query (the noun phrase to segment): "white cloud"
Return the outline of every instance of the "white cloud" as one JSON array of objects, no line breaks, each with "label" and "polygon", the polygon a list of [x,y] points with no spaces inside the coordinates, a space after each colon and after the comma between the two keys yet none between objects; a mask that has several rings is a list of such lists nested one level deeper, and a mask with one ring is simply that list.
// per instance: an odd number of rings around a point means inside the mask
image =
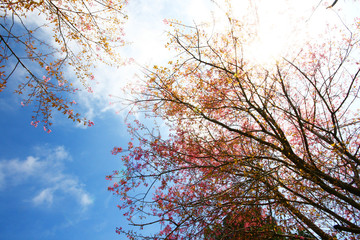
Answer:
[{"label": "white cloud", "polygon": [[32,156],[28,156],[24,161],[17,160],[19,159],[14,159],[6,161],[0,161],[0,189],[4,189],[6,186],[11,185],[16,185],[20,183],[30,176],[34,174],[38,169],[42,168],[42,163],[37,160],[39,159]]},{"label": "white cloud", "polygon": [[8,160],[0,160],[0,189],[5,190],[10,187],[19,186],[23,184],[33,183],[33,187],[36,189],[33,197],[29,200],[36,206],[51,206],[56,199],[63,198],[68,198],[72,201],[75,201],[84,209],[93,203],[93,199],[76,177],[65,172],[65,162],[72,159],[70,155],[63,146],[51,148],[47,146],[35,148],[36,153],[36,157],[32,156],[28,156],[25,160],[14,159]]},{"label": "white cloud", "polygon": [[53,201],[53,189],[49,188],[47,188],[43,190],[37,195],[32,199],[32,202],[36,205],[45,205],[43,204],[51,205]]},{"label": "white cloud", "polygon": [[7,172],[19,173],[20,174],[27,175],[31,175],[35,170],[39,168],[41,164],[38,160],[37,158],[30,156],[28,157],[27,157],[25,161],[20,161],[16,159],[12,160],[8,162],[6,168],[7,168]]},{"label": "white cloud", "polygon": [[89,205],[93,203],[93,199],[86,193],[81,193],[80,198],[80,202],[83,207],[87,207]]}]

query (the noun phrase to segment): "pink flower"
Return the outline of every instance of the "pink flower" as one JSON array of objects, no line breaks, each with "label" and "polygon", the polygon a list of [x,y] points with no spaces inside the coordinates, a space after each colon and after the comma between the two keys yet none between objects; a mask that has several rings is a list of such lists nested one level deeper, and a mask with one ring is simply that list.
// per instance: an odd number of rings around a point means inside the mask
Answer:
[{"label": "pink flower", "polygon": [[163,23],[165,24],[169,24],[169,21],[167,19],[163,19]]},{"label": "pink flower", "polygon": [[122,152],[123,149],[120,147],[114,147],[112,151],[110,152],[114,155],[118,155],[117,154]]},{"label": "pink flower", "polygon": [[24,106],[26,105],[22,102],[21,101],[21,106],[25,107]]},{"label": "pink flower", "polygon": [[36,122],[32,121],[31,124],[32,126],[37,127],[38,125],[39,121],[34,121]]},{"label": "pink flower", "polygon": [[49,76],[48,78],[44,76],[43,75],[43,79],[45,83],[49,81],[50,81],[51,78]]},{"label": "pink flower", "polygon": [[94,122],[93,122],[90,120],[88,120],[88,127],[94,126]]}]

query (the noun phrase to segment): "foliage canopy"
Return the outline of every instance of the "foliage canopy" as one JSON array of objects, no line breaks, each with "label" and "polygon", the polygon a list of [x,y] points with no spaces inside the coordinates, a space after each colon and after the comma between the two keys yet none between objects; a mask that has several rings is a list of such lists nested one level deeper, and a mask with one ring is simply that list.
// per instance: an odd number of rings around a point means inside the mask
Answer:
[{"label": "foliage canopy", "polygon": [[[119,228],[117,232],[125,234],[131,239],[201,239],[209,235],[214,239],[221,239],[221,231],[215,231],[229,219],[245,223],[241,231],[253,234],[260,229],[248,227],[254,222],[259,226],[264,226],[263,230],[267,237],[286,239],[332,239],[341,238],[356,239],[360,230],[360,185],[359,170],[360,158],[359,77],[360,71],[358,59],[360,47],[359,43],[360,21],[356,22],[351,31],[327,42],[312,41],[303,47],[296,57],[279,59],[273,66],[267,67],[252,63],[243,50],[250,36],[240,21],[229,18],[229,30],[223,33],[209,33],[199,26],[185,26],[175,23],[169,46],[177,50],[179,54],[176,60],[169,63],[168,67],[154,66],[145,79],[145,87],[133,103],[144,109],[149,109],[149,115],[162,118],[171,128],[171,135],[165,138],[138,122],[128,128],[139,141],[137,148],[131,143],[122,157],[126,170],[109,175],[108,179],[121,178],[108,189],[121,197],[119,208],[123,210],[131,225],[141,227],[161,223],[163,229],[152,236],[143,236],[135,231]],[[115,148],[113,154],[121,152],[122,148]],[[255,214],[254,207],[262,214]]]},{"label": "foliage canopy", "polygon": [[[121,64],[120,57],[115,54],[114,47],[124,45],[122,26],[127,18],[123,10],[127,0],[120,0],[115,3],[110,0],[86,0],[82,1],[66,0],[15,1],[11,0],[3,0],[0,4],[1,17],[0,22],[0,92],[6,88],[10,81],[15,81],[18,86],[15,92],[23,96],[22,106],[34,103],[35,107],[32,125],[37,126],[40,120],[48,131],[51,124],[52,109],[56,109],[66,115],[71,119],[92,126],[92,122],[80,117],[80,113],[74,113],[73,109],[75,102],[70,98],[69,94],[79,91],[72,82],[64,76],[64,71],[68,66],[72,69],[87,91],[92,92],[91,85],[88,81],[95,79],[91,72],[97,59],[110,64]],[[18,71],[18,75],[13,74]]]}]

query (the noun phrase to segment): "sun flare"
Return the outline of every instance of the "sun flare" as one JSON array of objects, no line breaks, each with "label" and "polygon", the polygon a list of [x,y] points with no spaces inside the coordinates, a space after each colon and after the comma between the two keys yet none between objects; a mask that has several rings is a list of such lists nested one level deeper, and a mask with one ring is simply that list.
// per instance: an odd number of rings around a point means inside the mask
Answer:
[{"label": "sun flare", "polygon": [[319,9],[314,9],[312,4],[306,4],[311,1],[306,0],[301,3],[287,0],[276,0],[272,1],[260,0],[256,1],[242,0],[237,1],[224,1],[231,6],[231,10],[230,15],[248,26],[250,25],[253,36],[250,41],[245,41],[246,45],[244,46],[245,58],[249,61],[255,64],[266,65],[271,64],[283,57],[287,57],[300,52],[305,42],[318,36],[323,33],[329,23],[329,16],[332,13],[323,8]]}]

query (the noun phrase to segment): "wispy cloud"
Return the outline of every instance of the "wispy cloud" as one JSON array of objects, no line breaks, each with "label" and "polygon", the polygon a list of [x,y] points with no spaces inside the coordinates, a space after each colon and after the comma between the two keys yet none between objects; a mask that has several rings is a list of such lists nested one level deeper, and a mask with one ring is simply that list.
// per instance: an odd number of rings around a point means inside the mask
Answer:
[{"label": "wispy cloud", "polygon": [[53,192],[54,192],[52,188],[47,188],[43,190],[37,195],[32,199],[32,202],[36,205],[45,205],[43,204],[51,205],[53,201]]},{"label": "wispy cloud", "polygon": [[5,160],[4,159],[0,160],[0,190],[4,191],[11,187],[17,187],[29,182],[33,183],[35,190],[33,197],[28,200],[35,206],[52,206],[54,199],[57,199],[67,197],[76,202],[84,209],[93,203],[93,200],[89,193],[85,190],[85,186],[74,176],[65,172],[65,162],[71,160],[70,154],[61,146],[51,148],[44,146],[46,147],[37,147],[35,156],[29,156],[22,160],[17,159]]}]

